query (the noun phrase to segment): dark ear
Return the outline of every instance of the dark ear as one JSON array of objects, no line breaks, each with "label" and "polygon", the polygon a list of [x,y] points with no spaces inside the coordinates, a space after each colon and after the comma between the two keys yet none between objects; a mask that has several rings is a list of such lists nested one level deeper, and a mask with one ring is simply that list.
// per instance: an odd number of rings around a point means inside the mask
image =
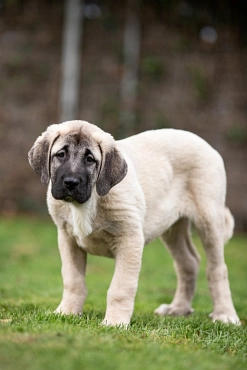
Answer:
[{"label": "dark ear", "polygon": [[96,189],[99,196],[105,196],[109,192],[112,187],[120,182],[126,176],[128,168],[127,164],[121,153],[114,147],[110,148],[105,154],[101,147],[102,157],[102,162],[100,171],[98,179],[96,185]]},{"label": "dark ear", "polygon": [[35,172],[41,176],[41,182],[44,186],[49,183],[50,175],[50,155],[51,149],[54,143],[58,136],[58,134],[50,133],[47,131],[40,136],[35,142],[28,154],[28,159],[31,166]]}]

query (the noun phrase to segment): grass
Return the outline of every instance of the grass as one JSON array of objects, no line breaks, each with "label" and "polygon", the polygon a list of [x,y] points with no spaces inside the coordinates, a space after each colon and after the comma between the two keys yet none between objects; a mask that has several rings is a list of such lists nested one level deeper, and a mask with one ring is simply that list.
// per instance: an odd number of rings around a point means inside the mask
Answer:
[{"label": "grass", "polygon": [[144,252],[142,269],[132,322],[129,330],[100,326],[104,316],[106,292],[113,273],[114,261],[89,255],[87,275],[88,297],[85,304],[83,317],[53,315],[53,311],[58,304],[62,293],[62,283],[60,273],[60,258],[57,248],[56,229],[50,220],[30,218],[15,218],[0,220],[0,370],[9,370],[90,369],[113,370],[166,369],[173,370],[193,368],[202,370],[219,369],[247,369],[247,274],[246,270],[247,252],[247,236],[237,235],[230,241],[225,250],[234,302],[242,323],[240,327],[218,323],[213,324],[207,316],[212,307],[205,276],[205,257],[199,242],[195,239],[202,257],[202,261],[194,303],[195,313],[189,317],[172,318],[170,317],[160,318],[153,316],[153,311],[159,304],[171,301],[176,285],[176,280],[171,258],[158,240],[147,247]]}]

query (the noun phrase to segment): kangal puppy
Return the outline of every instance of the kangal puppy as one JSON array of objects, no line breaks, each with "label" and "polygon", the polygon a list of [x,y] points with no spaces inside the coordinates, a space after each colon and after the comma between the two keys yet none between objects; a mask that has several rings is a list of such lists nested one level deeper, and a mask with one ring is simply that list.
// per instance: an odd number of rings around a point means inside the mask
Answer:
[{"label": "kangal puppy", "polygon": [[191,306],[194,293],[199,265],[199,257],[190,237],[190,224],[193,223],[202,241],[207,257],[207,276],[213,304],[212,321],[220,320],[226,323],[239,323],[239,319],[233,306],[224,256],[224,244],[232,235],[234,223],[231,213],[225,206],[226,180],[224,165],[221,157],[212,147],[199,137],[186,131],[167,129],[149,131],[116,142],[113,137],[96,126],[84,121],[70,121],[59,124],[51,125],[36,141],[29,153],[29,161],[32,167],[41,177],[42,185],[48,185],[47,203],[49,211],[58,229],[58,241],[62,264],[62,273],[64,288],[63,297],[55,312],[65,314],[80,314],[87,294],[85,282],[86,258],[88,253],[96,255],[115,258],[115,270],[107,295],[107,306],[104,323],[108,325],[128,325],[132,316],[144,245],[160,236],[174,259],[178,282],[175,296],[170,304],[163,304],[154,311],[158,315],[187,315],[193,311]]}]

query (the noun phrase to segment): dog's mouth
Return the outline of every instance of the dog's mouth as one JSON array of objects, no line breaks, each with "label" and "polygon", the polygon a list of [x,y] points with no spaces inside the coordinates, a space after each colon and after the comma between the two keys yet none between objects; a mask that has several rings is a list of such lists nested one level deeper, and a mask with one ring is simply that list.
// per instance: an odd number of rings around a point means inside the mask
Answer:
[{"label": "dog's mouth", "polygon": [[58,200],[62,200],[68,203],[76,202],[82,204],[86,202],[88,200],[89,196],[75,194],[73,195],[63,195],[53,194],[53,197]]},{"label": "dog's mouth", "polygon": [[68,195],[66,196],[65,196],[63,200],[70,203],[74,201],[74,198],[72,196]]},{"label": "dog's mouth", "polygon": [[84,190],[85,191],[80,191],[80,189],[69,190],[59,186],[52,186],[51,193],[52,191],[52,196],[57,200],[62,200],[68,203],[76,202],[82,204],[86,202],[90,197],[91,193],[90,189]]}]

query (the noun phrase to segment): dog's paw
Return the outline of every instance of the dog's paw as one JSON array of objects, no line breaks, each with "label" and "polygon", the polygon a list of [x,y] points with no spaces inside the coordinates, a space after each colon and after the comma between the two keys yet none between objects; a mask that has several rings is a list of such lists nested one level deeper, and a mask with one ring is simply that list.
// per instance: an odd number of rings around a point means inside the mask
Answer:
[{"label": "dog's paw", "polygon": [[185,307],[174,306],[171,304],[161,304],[154,312],[155,314],[161,316],[169,315],[170,316],[185,316],[189,315],[194,312],[194,309]]},{"label": "dog's paw", "polygon": [[104,318],[104,319],[101,324],[105,326],[113,326],[122,328],[127,329],[129,325],[129,321],[125,320],[125,323],[124,320],[110,319]]},{"label": "dog's paw", "polygon": [[62,303],[56,308],[57,309],[53,312],[56,314],[67,315],[73,314],[76,315],[80,315],[82,314],[82,310],[78,308],[72,307],[70,306],[72,305],[66,305]]},{"label": "dog's paw", "polygon": [[231,323],[237,325],[241,325],[240,319],[238,317],[235,313],[231,314],[218,314],[212,313],[208,316],[212,319],[213,322],[218,321],[220,321],[224,323],[229,324]]}]

